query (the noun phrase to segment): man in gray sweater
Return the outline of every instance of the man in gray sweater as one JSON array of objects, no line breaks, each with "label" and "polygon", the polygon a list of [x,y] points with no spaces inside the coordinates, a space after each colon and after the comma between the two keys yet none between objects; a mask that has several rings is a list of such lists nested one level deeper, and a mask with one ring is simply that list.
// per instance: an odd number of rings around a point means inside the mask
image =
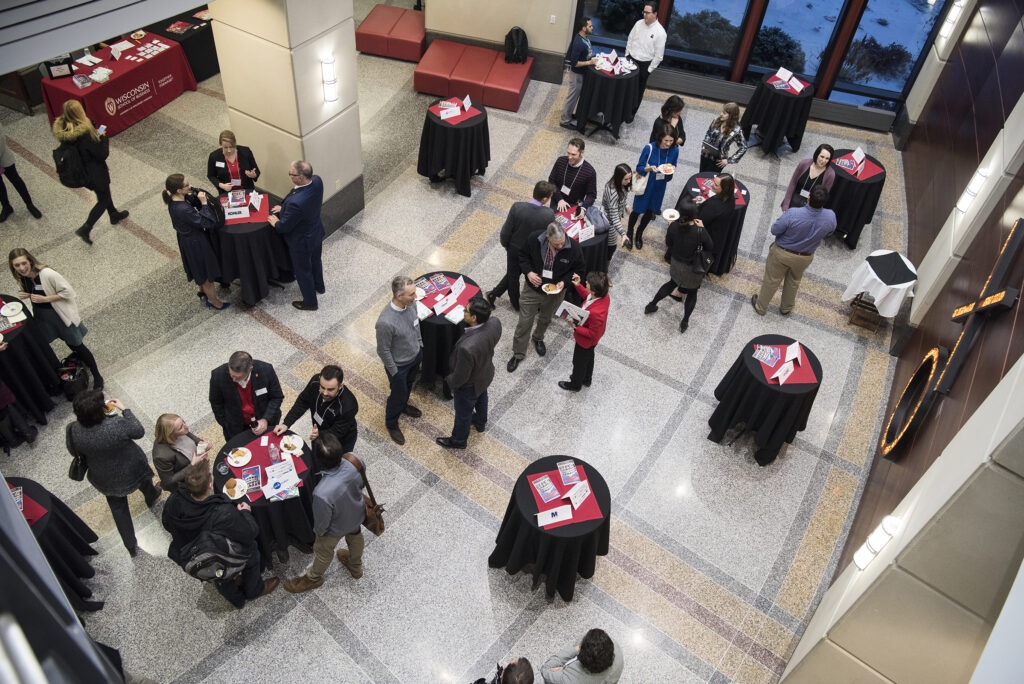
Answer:
[{"label": "man in gray sweater", "polygon": [[407,402],[422,359],[422,342],[419,321],[414,304],[416,298],[414,281],[406,276],[397,276],[391,281],[392,300],[381,312],[375,326],[378,355],[384,364],[389,379],[390,391],[385,410],[385,426],[393,441],[400,445],[405,443],[404,435],[399,427],[398,420],[401,413],[417,419],[423,413]]}]

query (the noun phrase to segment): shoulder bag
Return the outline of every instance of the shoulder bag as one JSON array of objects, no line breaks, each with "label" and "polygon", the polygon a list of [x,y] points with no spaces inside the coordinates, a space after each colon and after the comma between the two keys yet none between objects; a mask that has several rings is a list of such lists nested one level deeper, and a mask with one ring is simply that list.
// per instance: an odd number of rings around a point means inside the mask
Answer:
[{"label": "shoulder bag", "polygon": [[88,467],[85,457],[78,452],[74,445],[71,433],[73,423],[66,424],[66,448],[73,458],[69,468],[68,475],[70,479],[77,481],[83,481],[85,477]]},{"label": "shoulder bag", "polygon": [[[646,173],[642,174],[634,170],[632,184],[632,191],[635,196],[642,196],[645,192],[648,181],[648,174]],[[651,153],[653,153],[653,146],[651,149]]]},{"label": "shoulder bag", "polygon": [[698,226],[697,248],[693,255],[691,266],[693,272],[699,274],[706,274],[709,272],[713,259],[711,254],[704,251],[702,241],[703,228]]},{"label": "shoulder bag", "polygon": [[377,503],[365,474],[365,469],[358,459],[352,453],[344,453],[343,458],[351,463],[361,475],[363,486],[369,493],[363,495],[365,511],[365,518],[362,525],[376,536],[380,536],[386,527],[383,519],[384,505]]}]

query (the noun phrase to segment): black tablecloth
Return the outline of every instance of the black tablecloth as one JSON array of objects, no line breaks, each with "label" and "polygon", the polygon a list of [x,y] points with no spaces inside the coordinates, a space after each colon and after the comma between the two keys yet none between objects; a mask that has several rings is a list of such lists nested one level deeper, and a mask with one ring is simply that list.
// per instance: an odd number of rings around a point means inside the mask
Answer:
[{"label": "black tablecloth", "polygon": [[[286,241],[265,221],[226,225],[217,232],[218,252],[222,274],[221,281],[229,283],[238,278],[240,282],[243,301],[250,307],[268,295],[271,282],[284,283],[294,280],[289,250]],[[272,205],[281,203],[268,195],[262,200]]]},{"label": "black tablecloth", "polygon": [[813,383],[777,385],[766,381],[760,361],[753,358],[754,345],[788,345],[794,342],[793,338],[767,333],[748,342],[737,359],[713,392],[720,403],[708,421],[711,429],[708,439],[719,443],[727,430],[741,424],[754,433],[754,441],[758,448],[755,454],[756,461],[763,466],[774,461],[784,442],[791,443],[797,432],[804,429],[822,379],[821,364],[809,348],[801,344],[819,382]]},{"label": "black tablecloth", "polygon": [[[720,276],[730,272],[736,261],[739,243],[745,219],[745,214],[750,201],[750,196],[745,185],[735,179],[735,193],[742,196],[744,200],[743,204],[737,203],[726,235],[722,245],[716,245],[717,257],[711,267],[709,272]],[[693,175],[688,179],[676,204],[677,211],[683,199],[687,198],[692,199],[699,196],[692,189],[700,189],[698,183],[699,179],[715,177],[715,172],[704,172]]]},{"label": "black tablecloth", "polygon": [[[299,497],[280,501],[268,501],[265,496],[253,502],[246,495],[238,499],[237,503],[248,503],[259,526],[258,542],[263,570],[270,568],[272,563],[271,553],[276,549],[283,550],[292,545],[307,553],[316,538],[313,530],[312,495],[313,488],[312,457],[309,447],[304,442],[302,458],[308,469],[298,475],[303,485],[298,487]],[[234,476],[225,462],[227,454],[233,449],[245,446],[257,438],[250,430],[246,430],[230,440],[218,453],[213,467],[214,493],[222,493],[225,482]],[[297,434],[290,431],[285,434]]]},{"label": "black tablecloth", "polygon": [[766,153],[774,153],[782,143],[783,136],[787,139],[793,152],[799,149],[809,115],[814,93],[814,85],[807,85],[799,94],[777,89],[766,82],[775,74],[767,74],[759,82],[744,112],[740,123],[745,137],[749,138],[752,127],[757,126],[761,149]]},{"label": "black tablecloth", "polygon": [[[838,167],[834,168],[835,180],[830,191],[826,207],[833,209],[837,218],[837,234],[844,237],[844,242],[852,249],[856,247],[861,233],[865,225],[871,222],[881,195],[887,173],[878,160],[870,155],[865,155],[868,160],[882,168],[882,172],[864,180],[859,179]],[[854,151],[849,149],[840,149],[835,151],[834,160]]]},{"label": "black tablecloth", "polygon": [[[442,380],[450,371],[449,359],[456,342],[463,335],[464,325],[456,325],[444,317],[435,314],[421,321],[421,333],[423,345],[423,356],[420,372],[420,379],[423,384],[432,387],[439,376]],[[466,275],[450,271],[431,271],[419,277],[428,277],[434,273],[442,273],[453,281],[462,276],[466,284],[478,287],[477,283]]]},{"label": "black tablecloth", "polygon": [[539,527],[535,517],[538,510],[527,476],[546,471],[557,470],[557,462],[571,457],[559,455],[542,457],[526,468],[517,481],[496,539],[496,547],[487,560],[491,568],[505,567],[508,574],[515,574],[531,563],[534,586],[539,583],[541,574],[546,576],[546,595],[553,599],[556,590],[565,601],[572,601],[577,574],[588,580],[594,574],[597,556],[607,555],[609,547],[610,519],[610,494],[604,479],[596,469],[581,459],[575,458],[576,464],[583,466],[593,494],[596,498],[604,517],[545,530]]},{"label": "black tablecloth", "polygon": [[[600,121],[603,128],[611,132],[618,140],[621,123],[632,123],[634,116],[633,108],[639,97],[640,80],[638,70],[618,75],[610,75],[592,66],[585,70],[583,83],[575,114],[578,131],[584,132],[589,121]],[[597,114],[603,114],[603,120],[599,119]]]},{"label": "black tablecloth", "polygon": [[[206,7],[198,7],[160,22],[144,27],[145,31],[179,43],[183,50],[196,80],[201,81],[219,73],[219,65],[211,22],[198,19],[192,15]],[[168,32],[167,27],[178,21],[189,23],[193,27],[182,33]]]},{"label": "black tablecloth", "polygon": [[455,124],[442,120],[428,109],[426,113],[421,137],[417,168],[418,174],[434,179],[443,171],[446,178],[454,178],[458,193],[470,197],[470,179],[472,175],[484,175],[490,158],[489,133],[486,108],[475,102],[472,106],[479,110],[480,114]]},{"label": "black tablecloth", "polygon": [[13,486],[22,487],[24,495],[29,497],[48,511],[30,527],[41,549],[71,605],[77,610],[94,611],[103,608],[104,602],[92,599],[92,591],[81,581],[95,576],[95,571],[86,557],[98,554],[90,545],[98,540],[98,536],[63,502],[34,481],[25,478],[11,477],[6,480]]},{"label": "black tablecloth", "polygon": [[[38,331],[32,315],[25,305],[26,319],[21,327],[4,333],[4,341],[8,346],[6,350],[0,353],[0,379],[13,393],[24,413],[39,424],[47,424],[46,413],[55,407],[52,396],[60,393],[59,361],[50,346]],[[2,299],[6,302],[20,301],[15,295],[2,294]]]}]

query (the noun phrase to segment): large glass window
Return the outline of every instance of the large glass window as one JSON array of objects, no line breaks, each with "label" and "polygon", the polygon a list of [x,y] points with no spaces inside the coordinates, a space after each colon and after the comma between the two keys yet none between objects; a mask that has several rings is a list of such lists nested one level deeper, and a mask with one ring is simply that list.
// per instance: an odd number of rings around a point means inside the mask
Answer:
[{"label": "large glass window", "polygon": [[624,45],[632,26],[641,18],[642,8],[637,1],[627,0],[586,0],[583,4],[582,16],[590,16],[594,27],[593,39],[606,39],[598,42]]},{"label": "large glass window", "polygon": [[844,0],[770,0],[765,16],[752,49],[747,81],[756,82],[764,72],[773,72],[782,66],[812,82],[824,58],[835,28],[839,21]]},{"label": "large glass window", "polygon": [[747,4],[746,0],[674,0],[667,27],[667,49],[680,51],[727,60],[732,59],[741,31],[741,26]]}]

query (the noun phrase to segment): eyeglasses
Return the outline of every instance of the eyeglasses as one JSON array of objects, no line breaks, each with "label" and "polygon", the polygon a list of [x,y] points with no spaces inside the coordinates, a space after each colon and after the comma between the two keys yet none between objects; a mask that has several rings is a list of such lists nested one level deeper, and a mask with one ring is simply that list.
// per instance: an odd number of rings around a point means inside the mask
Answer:
[{"label": "eyeglasses", "polygon": [[643,9],[642,14],[646,15],[651,14],[657,14],[654,12],[648,11]]},{"label": "eyeglasses", "polygon": [[303,174],[290,172],[287,174],[291,177],[298,177],[302,175]]}]

